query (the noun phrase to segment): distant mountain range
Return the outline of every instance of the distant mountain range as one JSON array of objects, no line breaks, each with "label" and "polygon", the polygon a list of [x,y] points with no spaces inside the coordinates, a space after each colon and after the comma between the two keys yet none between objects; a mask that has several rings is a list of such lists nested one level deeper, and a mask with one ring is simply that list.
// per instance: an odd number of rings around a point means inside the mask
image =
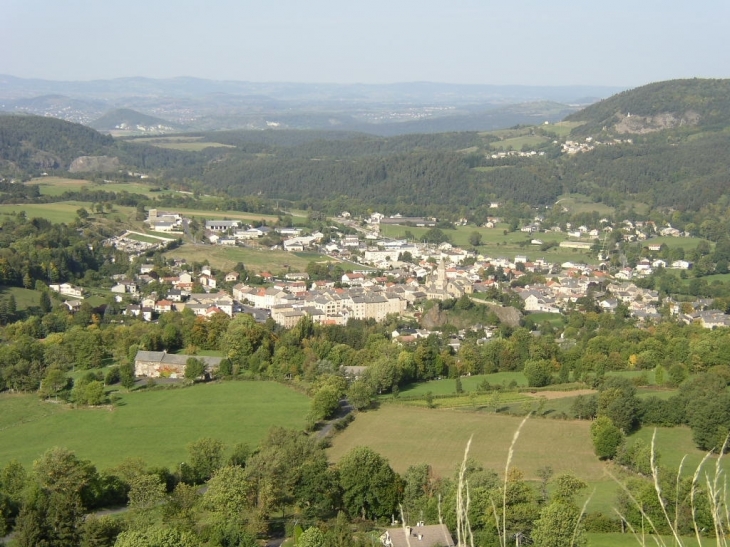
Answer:
[{"label": "distant mountain range", "polygon": [[219,81],[183,77],[170,79],[129,78],[76,82],[24,79],[0,74],[0,111],[52,116],[109,131],[114,130],[105,119],[102,127],[95,121],[111,111],[129,109],[164,120],[162,125],[178,132],[184,128],[191,130],[286,128],[293,129],[330,129],[365,132],[383,135],[473,130],[489,130],[542,121],[557,121],[576,109],[618,92],[621,88],[602,86],[528,86],[444,84],[424,82],[388,84],[316,84]]}]

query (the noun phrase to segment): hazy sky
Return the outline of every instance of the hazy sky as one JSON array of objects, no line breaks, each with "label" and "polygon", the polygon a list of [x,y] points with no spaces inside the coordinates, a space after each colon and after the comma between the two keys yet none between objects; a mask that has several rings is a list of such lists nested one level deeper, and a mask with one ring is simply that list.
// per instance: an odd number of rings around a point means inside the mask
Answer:
[{"label": "hazy sky", "polygon": [[607,2],[551,0],[307,0],[0,0],[0,73],[58,80],[82,80],[134,76],[163,77],[186,76],[266,82],[384,83],[422,81],[457,83],[546,85],[601,85],[634,86],[654,81],[684,77],[730,77],[730,46],[727,41],[730,12],[729,0],[611,0]]}]

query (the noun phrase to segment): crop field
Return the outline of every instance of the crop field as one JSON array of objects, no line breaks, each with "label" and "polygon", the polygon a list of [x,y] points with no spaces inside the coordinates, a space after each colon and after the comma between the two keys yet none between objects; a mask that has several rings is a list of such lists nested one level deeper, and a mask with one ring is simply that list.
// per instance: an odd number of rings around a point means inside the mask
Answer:
[{"label": "crop field", "polygon": [[[242,262],[248,270],[257,272],[268,271],[272,273],[278,273],[282,271],[304,271],[312,258],[302,258],[294,254],[283,251],[273,251],[250,248],[187,244],[166,253],[166,258],[177,258],[184,259],[190,262],[202,262],[207,259],[213,268],[224,270],[231,270],[238,262]],[[335,261],[325,256],[318,255],[321,261]]]},{"label": "crop field", "polygon": [[0,395],[0,465],[15,458],[27,466],[50,447],[61,446],[76,452],[79,457],[90,460],[101,469],[115,465],[129,457],[140,457],[150,465],[175,467],[186,458],[186,444],[203,437],[213,437],[221,440],[229,446],[243,441],[255,447],[272,425],[301,429],[310,404],[307,397],[279,384],[271,382],[228,382],[219,384],[198,385],[191,388],[123,393],[121,404],[113,408],[70,409],[64,405],[40,401],[36,395]]}]

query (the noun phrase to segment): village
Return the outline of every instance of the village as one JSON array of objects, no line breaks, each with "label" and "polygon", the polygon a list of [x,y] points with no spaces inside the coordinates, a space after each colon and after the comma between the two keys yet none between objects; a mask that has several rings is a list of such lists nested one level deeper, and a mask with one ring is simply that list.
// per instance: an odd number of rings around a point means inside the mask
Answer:
[{"label": "village", "polygon": [[[282,239],[281,249],[288,251],[316,250],[344,267],[340,279],[313,280],[307,272],[288,272],[277,277],[268,272],[258,272],[259,284],[245,284],[237,271],[215,272],[207,265],[194,272],[186,263],[177,262],[168,269],[176,274],[160,277],[153,264],[142,264],[134,277],[118,275],[111,290],[126,314],[152,322],[162,313],[189,309],[197,316],[249,313],[262,322],[270,318],[283,327],[292,327],[305,315],[315,323],[343,325],[350,319],[384,320],[390,314],[414,316],[423,301],[468,298],[483,302],[479,294],[492,290],[512,290],[520,296],[522,312],[563,314],[574,308],[577,301],[589,297],[602,311],[613,312],[619,309],[642,322],[662,320],[659,292],[640,288],[631,281],[647,276],[658,268],[692,269],[691,261],[643,257],[634,267],[625,266],[611,272],[605,261],[596,265],[574,262],[552,263],[539,258],[530,259],[527,253],[508,258],[487,256],[449,243],[429,244],[379,236],[380,225],[435,226],[435,219],[395,216],[389,217],[376,213],[361,221],[344,212],[336,219],[345,225],[358,227],[357,235],[343,233],[325,242],[323,233],[294,227],[246,226],[235,220],[210,220],[205,222],[206,239],[210,245],[248,245],[275,230]],[[592,246],[616,229],[626,241],[647,240],[654,234],[679,237],[683,234],[669,226],[659,228],[652,223],[626,220],[614,227],[607,219],[600,219],[600,229],[583,226],[544,226],[540,215],[520,229],[531,235],[565,230],[570,238],[560,244]],[[665,311],[688,323],[697,322],[708,328],[730,325],[730,316],[709,308],[712,302],[706,299],[679,303],[666,297],[661,303]],[[150,210],[147,222],[154,231],[184,235],[188,220],[179,214],[154,210]],[[135,256],[160,246],[128,239],[128,233],[107,242]],[[65,283],[50,288],[68,298],[65,303],[72,312],[80,307],[84,290]],[[169,288],[164,294],[142,290],[154,280]],[[540,274],[545,283],[521,284],[519,279],[528,274]],[[657,252],[661,246],[647,241],[647,250]],[[492,216],[485,227],[495,225],[500,219]]]}]

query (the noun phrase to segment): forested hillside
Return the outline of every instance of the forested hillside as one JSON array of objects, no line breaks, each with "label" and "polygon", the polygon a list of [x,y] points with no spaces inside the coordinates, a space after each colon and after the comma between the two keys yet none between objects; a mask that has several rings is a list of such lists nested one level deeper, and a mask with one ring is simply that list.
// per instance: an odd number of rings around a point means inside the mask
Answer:
[{"label": "forested hillside", "polygon": [[[0,117],[0,176],[38,175],[41,170],[65,171],[75,156],[101,154],[119,158],[119,168],[141,171],[177,184],[184,189],[237,197],[252,195],[281,200],[331,213],[344,209],[360,212],[375,207],[387,214],[395,213],[449,217],[468,215],[483,217],[491,201],[550,206],[564,193],[580,193],[613,205],[639,201],[650,206],[696,211],[716,202],[728,189],[729,173],[726,152],[730,143],[730,84],[729,80],[682,80],[657,83],[622,93],[568,117],[567,126],[539,125],[492,133],[465,132],[377,137],[354,132],[273,130],[194,133],[182,136],[197,147],[156,146],[145,139],[114,141],[85,127],[47,118]],[[568,140],[583,147],[578,153],[565,153]]]},{"label": "forested hillside", "polygon": [[0,174],[13,171],[22,173],[33,172],[39,169],[67,169],[72,160],[79,156],[101,154],[114,145],[113,139],[84,126],[52,118],[32,116],[0,116]]}]

